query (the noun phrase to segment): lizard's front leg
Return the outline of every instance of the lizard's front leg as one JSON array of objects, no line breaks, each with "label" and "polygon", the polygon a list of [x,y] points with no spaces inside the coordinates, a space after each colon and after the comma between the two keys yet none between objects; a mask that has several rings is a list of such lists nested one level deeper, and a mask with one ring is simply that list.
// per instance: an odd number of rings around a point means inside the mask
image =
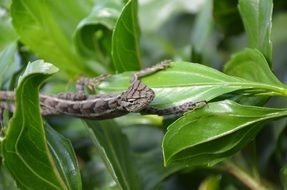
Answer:
[{"label": "lizard's front leg", "polygon": [[207,101],[203,100],[204,101],[192,102],[186,102],[180,105],[166,108],[161,109],[152,107],[147,107],[140,112],[143,114],[148,114],[165,115],[174,115],[181,114],[185,112],[197,109],[202,107],[206,105],[207,103]]},{"label": "lizard's front leg", "polygon": [[138,80],[138,78],[146,76],[152,74],[161,70],[163,70],[169,67],[171,62],[170,60],[165,60],[157,64],[150,67],[148,67],[135,73],[134,74],[131,81],[132,82],[136,80]]}]

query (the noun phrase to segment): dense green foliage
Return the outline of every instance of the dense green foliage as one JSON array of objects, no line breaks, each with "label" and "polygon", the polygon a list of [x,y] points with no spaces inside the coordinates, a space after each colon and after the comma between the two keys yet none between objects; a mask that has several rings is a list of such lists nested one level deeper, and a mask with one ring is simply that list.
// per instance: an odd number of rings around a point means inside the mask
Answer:
[{"label": "dense green foliage", "polygon": [[[54,0],[39,1],[8,0],[0,2],[0,82],[1,90],[16,90],[16,109],[14,115],[4,111],[1,124],[0,155],[0,189],[67,189],[112,189],[135,190],[168,189],[280,189],[287,188],[286,150],[287,85],[282,81],[286,80],[287,72],[286,61],[287,35],[287,3],[268,0],[249,0],[195,1],[183,0],[178,2],[163,0],[145,1],[127,0],[123,1],[103,0],[78,1],[74,0],[59,1]],[[75,80],[80,76],[95,76],[108,73],[114,74],[97,86],[96,93],[120,92],[128,88],[131,72],[156,63],[164,59],[174,60],[168,69],[142,78],[141,80],[155,91],[156,96],[151,105],[160,108],[164,108],[190,101],[208,100],[208,105],[180,116],[161,117],[154,115],[129,114],[115,119],[100,121],[91,121],[61,116],[53,116],[41,118],[38,93],[55,94],[61,92],[74,91]],[[197,6],[197,2],[201,2],[202,6]]]}]

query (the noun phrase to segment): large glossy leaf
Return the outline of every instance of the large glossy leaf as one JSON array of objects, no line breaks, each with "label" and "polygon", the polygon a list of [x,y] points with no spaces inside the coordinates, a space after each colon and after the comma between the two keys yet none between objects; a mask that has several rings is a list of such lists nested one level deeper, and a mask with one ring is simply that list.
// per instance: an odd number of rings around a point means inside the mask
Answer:
[{"label": "large glossy leaf", "polygon": [[[224,68],[225,73],[230,75],[240,77],[252,81],[256,82],[260,82],[272,85],[278,85],[286,88],[286,85],[282,85],[282,84],[276,77],[271,70],[264,56],[261,52],[256,49],[246,49],[238,53],[233,54],[231,58]],[[251,97],[236,96],[235,98],[239,102],[244,104],[257,105],[264,105],[269,98],[268,96],[256,97],[255,96]]]},{"label": "large glossy leaf", "polygon": [[280,109],[260,107],[250,106],[244,106],[231,101],[226,101],[210,103],[203,108],[193,112],[189,112],[169,126],[162,145],[164,154],[165,165],[178,164],[188,166],[202,165],[207,166],[211,166],[239,150],[247,143],[251,141],[262,127],[262,122],[273,119],[276,119],[287,115],[287,109]]},{"label": "large glossy leaf", "polygon": [[77,161],[76,155],[75,154],[71,143],[69,139],[66,138],[57,132],[47,124],[45,124],[45,131],[49,149],[55,161],[55,163],[60,174],[62,179],[64,180],[69,189],[81,190],[82,188],[81,177],[79,167]]},{"label": "large glossy leaf", "polygon": [[46,139],[40,111],[39,100],[39,88],[42,82],[49,76],[58,71],[56,67],[48,63],[45,63],[40,60],[29,64],[24,73],[19,79],[19,83],[16,92],[16,110],[11,120],[10,120],[7,132],[2,144],[2,148],[5,165],[16,181],[19,187],[23,189],[68,189],[65,183],[57,170],[54,162],[46,144]]},{"label": "large glossy leaf", "polygon": [[95,73],[84,58],[77,53],[73,44],[72,36],[79,21],[87,15],[90,9],[91,5],[88,1],[80,1],[68,0],[63,3],[60,1],[49,0],[45,1],[41,0],[32,1],[16,0],[12,2],[11,13],[14,27],[20,37],[20,40],[32,50],[35,54],[56,65],[63,70],[72,75],[81,73],[85,73],[86,75]]},{"label": "large glossy leaf", "polygon": [[141,184],[135,169],[135,163],[132,158],[131,153],[129,149],[129,144],[126,136],[122,133],[120,128],[114,122],[110,121],[97,122],[87,121],[88,126],[93,129],[90,132],[91,137],[100,155],[104,161],[107,168],[118,185],[121,189],[126,190],[132,190],[136,189],[138,190],[142,189]]},{"label": "large glossy leaf", "polygon": [[[268,83],[262,83],[250,81],[235,77],[229,76],[214,69],[199,64],[182,62],[171,63],[170,67],[163,71],[160,71],[149,76],[143,77],[142,81],[154,90],[156,94],[155,100],[151,104],[152,106],[161,107],[167,107],[189,101],[210,100],[227,93],[235,91],[239,93],[245,93],[254,94],[263,93],[267,95],[276,95],[287,96],[287,91],[286,86],[282,84],[271,85]],[[125,74],[116,75],[104,82],[99,87],[100,92],[111,92],[122,91],[126,89],[129,83],[131,75],[128,73],[123,73]]]},{"label": "large glossy leaf", "polygon": [[137,0],[130,0],[124,7],[119,18],[118,19],[113,32],[112,41],[112,57],[114,66],[117,72],[122,72],[126,71],[139,70],[141,67],[140,48],[139,41],[140,33],[137,16]]},{"label": "large glossy leaf", "polygon": [[233,55],[229,61],[225,66],[224,71],[226,74],[243,78],[251,81],[264,83],[272,85],[282,85],[282,84],[271,71],[267,62],[264,56],[261,52],[256,49],[246,49],[242,51]]},{"label": "large glossy leaf", "polygon": [[258,49],[264,55],[270,65],[272,58],[272,50],[271,37],[272,17],[272,13],[273,5],[272,0],[240,0],[238,5],[239,9],[244,25],[247,35],[248,39],[249,47]]}]

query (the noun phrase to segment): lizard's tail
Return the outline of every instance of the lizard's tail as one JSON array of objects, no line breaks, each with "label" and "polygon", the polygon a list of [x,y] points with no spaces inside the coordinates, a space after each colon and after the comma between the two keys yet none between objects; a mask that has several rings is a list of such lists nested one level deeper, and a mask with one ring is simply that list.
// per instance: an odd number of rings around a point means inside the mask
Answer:
[{"label": "lizard's tail", "polygon": [[[1,120],[1,116],[4,110],[9,110],[7,111],[15,113],[15,102],[14,104],[15,98],[15,93],[12,91],[0,91],[0,122]],[[41,110],[41,114],[44,115],[50,115],[54,113],[53,110],[50,109],[46,107],[42,104],[40,102]],[[41,95],[40,96],[40,101],[42,101],[48,96]]]}]

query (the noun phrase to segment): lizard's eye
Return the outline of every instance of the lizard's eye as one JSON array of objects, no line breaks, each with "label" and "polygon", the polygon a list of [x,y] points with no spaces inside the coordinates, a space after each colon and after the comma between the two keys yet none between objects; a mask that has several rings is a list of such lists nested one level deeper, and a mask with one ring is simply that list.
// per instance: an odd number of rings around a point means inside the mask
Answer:
[{"label": "lizard's eye", "polygon": [[129,99],[128,102],[132,104],[134,104],[136,99]]},{"label": "lizard's eye", "polygon": [[126,100],[122,102],[121,101],[122,106],[128,111],[131,112],[135,112],[139,111],[144,108],[147,105],[148,101],[147,103],[145,99],[141,99],[131,98]]}]

